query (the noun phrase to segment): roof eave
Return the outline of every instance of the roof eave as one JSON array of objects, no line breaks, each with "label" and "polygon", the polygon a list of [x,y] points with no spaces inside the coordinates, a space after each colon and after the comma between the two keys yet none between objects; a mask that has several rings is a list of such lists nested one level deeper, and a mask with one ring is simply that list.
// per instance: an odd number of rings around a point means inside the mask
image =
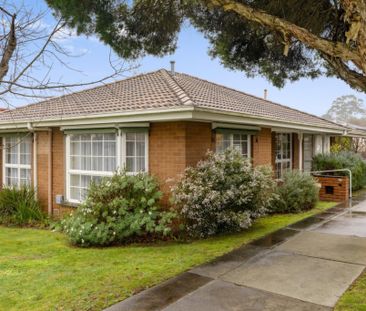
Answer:
[{"label": "roof eave", "polygon": [[214,109],[203,108],[192,106],[184,106],[176,108],[160,109],[155,109],[114,113],[113,114],[93,115],[92,114],[74,117],[68,117],[61,120],[57,118],[38,121],[27,120],[18,122],[0,122],[0,131],[23,130],[28,128],[30,123],[34,129],[39,129],[49,127],[60,127],[74,125],[89,125],[114,124],[134,122],[149,122],[168,121],[191,120],[196,120],[210,122],[214,121],[219,122],[235,123],[239,124],[258,125],[264,127],[272,127],[288,129],[292,129],[298,131],[319,132],[340,135],[344,134],[346,128],[340,127],[324,127],[317,125],[311,125],[303,123],[299,123],[288,121],[286,122],[263,117],[234,112],[225,111]]}]

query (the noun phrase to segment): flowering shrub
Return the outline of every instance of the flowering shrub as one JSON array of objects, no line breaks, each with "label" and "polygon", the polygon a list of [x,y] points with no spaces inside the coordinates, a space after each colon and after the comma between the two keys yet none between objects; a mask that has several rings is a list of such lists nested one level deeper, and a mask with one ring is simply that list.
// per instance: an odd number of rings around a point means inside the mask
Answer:
[{"label": "flowering shrub", "polygon": [[128,175],[124,172],[119,172],[110,178],[104,178],[99,185],[92,184],[85,202],[68,218],[64,219],[61,223],[61,227],[67,234],[73,244],[84,246],[104,246],[114,244],[129,242],[137,238],[167,235],[171,232],[170,224],[175,215],[174,213],[167,211],[162,211],[159,204],[162,194],[159,190],[156,180],[152,177],[146,174]]},{"label": "flowering shrub", "polygon": [[274,207],[274,212],[285,213],[299,213],[313,208],[318,200],[319,194],[319,188],[316,181],[310,174],[294,170],[285,173],[282,178],[282,182],[277,188],[276,192],[278,195],[273,205]]},{"label": "flowering shrub", "polygon": [[172,189],[172,202],[177,206],[187,231],[188,235],[195,237],[205,237],[224,232],[240,231],[249,227],[254,219],[264,214],[274,197],[273,193],[275,185],[270,167],[265,166],[253,168],[248,160],[235,150],[229,150],[217,154],[209,152],[206,160],[199,162],[196,168],[187,168],[182,179]]}]

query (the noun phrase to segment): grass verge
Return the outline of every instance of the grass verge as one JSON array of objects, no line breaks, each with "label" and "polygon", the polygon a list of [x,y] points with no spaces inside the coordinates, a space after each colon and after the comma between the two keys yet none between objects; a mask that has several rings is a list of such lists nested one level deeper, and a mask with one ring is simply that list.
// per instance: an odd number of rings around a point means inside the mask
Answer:
[{"label": "grass verge", "polygon": [[194,266],[199,265],[251,241],[290,224],[323,211],[336,204],[328,202],[321,202],[312,210],[304,213],[267,216],[257,220],[251,228],[239,234],[224,235],[213,238],[185,243],[172,242],[149,245],[135,245],[98,249],[83,249],[72,247],[68,244],[64,235],[46,230],[12,228],[0,227],[0,310],[100,310],[132,295],[137,292],[178,274]]}]

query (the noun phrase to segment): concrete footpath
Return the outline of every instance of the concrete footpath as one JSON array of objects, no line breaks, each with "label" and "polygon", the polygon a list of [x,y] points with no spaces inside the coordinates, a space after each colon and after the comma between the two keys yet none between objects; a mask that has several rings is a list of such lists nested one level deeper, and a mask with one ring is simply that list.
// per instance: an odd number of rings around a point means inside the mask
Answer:
[{"label": "concrete footpath", "polygon": [[339,205],[319,215],[306,219],[235,250],[207,264],[195,268],[159,285],[144,291],[107,309],[109,311],[148,311],[157,310],[172,311],[185,310],[196,311],[248,310],[252,311],[273,310],[309,311],[320,310],[332,310],[339,298],[366,267],[366,201],[366,197],[353,199],[353,207]]}]

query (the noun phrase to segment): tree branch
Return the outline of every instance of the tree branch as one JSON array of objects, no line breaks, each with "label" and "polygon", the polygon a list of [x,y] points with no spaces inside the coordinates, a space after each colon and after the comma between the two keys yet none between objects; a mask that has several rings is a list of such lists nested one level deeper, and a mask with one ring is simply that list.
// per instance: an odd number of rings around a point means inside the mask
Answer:
[{"label": "tree branch", "polygon": [[306,29],[296,25],[283,19],[269,14],[261,10],[252,8],[248,5],[231,0],[204,0],[209,4],[227,11],[233,11],[245,19],[258,23],[272,29],[293,37],[300,41],[309,47],[319,51],[331,57],[340,58],[346,61],[351,61],[357,64],[365,64],[360,69],[366,72],[365,62],[356,51],[352,49],[344,43],[340,42],[333,42],[313,34]]},{"label": "tree branch", "polygon": [[9,32],[7,41],[5,45],[3,55],[0,62],[0,82],[8,72],[9,70],[9,63],[12,57],[17,45],[17,42],[15,32],[15,24],[16,14],[10,15],[10,13],[1,7],[0,6],[0,10],[6,14],[11,16],[10,30]]},{"label": "tree branch", "polygon": [[349,68],[341,59],[337,58],[330,57],[330,56],[325,54],[321,54],[321,57],[326,60],[328,64],[337,74],[341,79],[345,81],[353,87],[359,90],[366,90],[366,76],[363,75]]}]

